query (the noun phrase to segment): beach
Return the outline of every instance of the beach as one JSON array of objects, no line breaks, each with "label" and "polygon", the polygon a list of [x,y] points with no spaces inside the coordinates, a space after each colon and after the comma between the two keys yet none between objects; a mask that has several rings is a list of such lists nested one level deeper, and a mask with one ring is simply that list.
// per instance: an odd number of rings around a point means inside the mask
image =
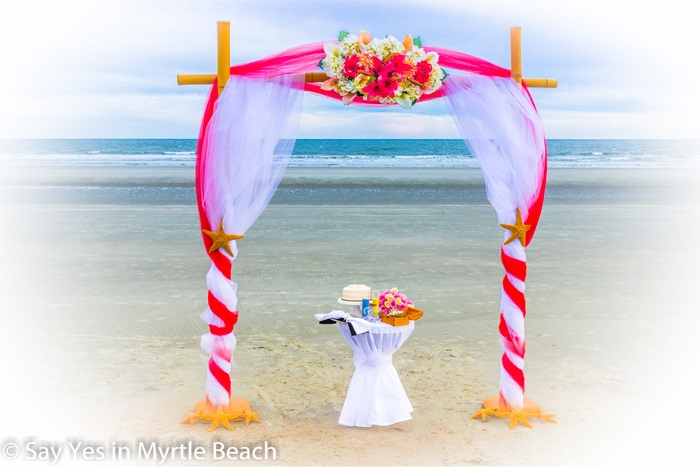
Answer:
[{"label": "beach", "polygon": [[[534,239],[528,248],[525,392],[558,422],[509,429],[506,419],[471,420],[483,399],[497,394],[501,351],[498,342],[498,319],[502,270],[499,248],[503,232],[486,198],[479,169],[289,168],[271,204],[240,242],[233,272],[239,295],[233,393],[247,398],[263,423],[207,432],[208,425],[179,424],[203,397],[206,366],[198,343],[207,326],[197,317],[207,304],[204,278],[210,264],[201,243],[191,167],[25,167],[2,171],[0,178],[0,255],[3,259],[0,325],[2,394],[6,403],[1,434],[19,440],[29,438],[133,443],[144,439],[173,444],[191,441],[205,446],[216,438],[232,445],[260,445],[266,441],[275,447],[277,459],[251,463],[277,465],[614,465],[636,461],[682,465],[693,455],[692,405],[697,367],[694,342],[699,323],[695,294],[700,198],[696,187],[699,169],[550,169],[545,209]],[[426,312],[393,361],[414,408],[412,420],[387,427],[349,428],[337,424],[353,369],[351,352],[335,325],[319,325],[313,315],[343,308],[336,301],[345,285],[360,282],[379,289],[397,287]],[[175,465],[203,465],[194,461],[170,461]]]}]

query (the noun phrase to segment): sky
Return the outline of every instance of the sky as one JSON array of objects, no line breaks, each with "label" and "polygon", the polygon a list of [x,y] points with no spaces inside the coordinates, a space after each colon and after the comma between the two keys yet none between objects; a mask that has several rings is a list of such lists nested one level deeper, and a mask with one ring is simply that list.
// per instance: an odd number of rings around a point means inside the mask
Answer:
[{"label": "sky", "polygon": [[[505,67],[510,65],[509,27],[522,26],[523,76],[558,79],[558,89],[531,89],[549,138],[700,138],[700,93],[693,81],[700,73],[697,35],[688,0],[642,1],[591,0],[580,2],[546,0],[510,1],[404,0],[398,1],[230,0],[2,0],[0,12],[0,138],[196,138],[208,86],[177,86],[177,73],[216,73],[216,21],[231,21],[231,63],[246,63],[300,44],[337,39],[338,32],[366,30],[379,38],[389,34],[401,39],[406,33],[421,37],[423,44],[466,52]],[[459,138],[458,131],[445,104],[439,99],[406,110],[397,106],[380,110],[362,108],[306,94],[299,138]]]}]

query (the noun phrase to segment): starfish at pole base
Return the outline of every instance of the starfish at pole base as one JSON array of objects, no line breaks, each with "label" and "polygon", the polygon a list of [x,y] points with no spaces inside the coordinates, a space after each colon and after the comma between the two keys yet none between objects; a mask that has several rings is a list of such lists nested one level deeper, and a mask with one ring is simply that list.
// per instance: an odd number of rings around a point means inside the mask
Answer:
[{"label": "starfish at pole base", "polygon": [[535,402],[525,396],[524,401],[524,406],[522,410],[514,410],[499,400],[499,396],[495,396],[485,399],[482,403],[483,409],[477,411],[471,418],[481,418],[483,422],[490,416],[498,418],[508,418],[510,421],[510,428],[512,429],[519,423],[529,428],[533,427],[528,420],[538,418],[543,423],[549,422],[552,423],[557,423],[553,414],[544,413]]},{"label": "starfish at pole base", "polygon": [[229,430],[234,429],[230,422],[244,421],[246,426],[252,421],[261,423],[257,416],[261,411],[252,411],[251,407],[246,399],[239,397],[231,398],[228,406],[215,406],[206,399],[197,403],[194,412],[192,412],[180,423],[189,423],[191,427],[198,421],[211,424],[208,431],[212,431],[221,425]]}]

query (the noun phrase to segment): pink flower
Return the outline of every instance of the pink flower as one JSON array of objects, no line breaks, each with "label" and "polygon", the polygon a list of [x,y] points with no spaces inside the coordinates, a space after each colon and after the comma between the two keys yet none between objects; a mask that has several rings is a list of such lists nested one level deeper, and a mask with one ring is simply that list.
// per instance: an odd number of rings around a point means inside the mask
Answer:
[{"label": "pink flower", "polygon": [[392,80],[400,81],[406,77],[411,76],[413,68],[411,64],[405,62],[406,56],[401,54],[395,54],[385,62],[383,70]]},{"label": "pink flower", "polygon": [[372,70],[376,79],[364,87],[362,91],[366,96],[368,100],[377,100],[381,98],[387,98],[394,97],[395,93],[399,86],[399,82],[413,74],[413,68],[410,64],[405,62],[405,55],[400,54],[396,54],[383,63],[375,59]]},{"label": "pink flower", "polygon": [[385,315],[390,313],[395,310],[400,311],[404,311],[407,306],[413,305],[412,301],[408,300],[406,296],[398,292],[396,288],[385,291],[379,295],[379,304],[380,314]]},{"label": "pink flower", "polygon": [[361,90],[367,97],[367,99],[374,100],[384,97],[393,97],[395,92],[398,88],[398,83],[394,81],[386,74],[382,70],[377,77],[376,80],[370,83]]}]

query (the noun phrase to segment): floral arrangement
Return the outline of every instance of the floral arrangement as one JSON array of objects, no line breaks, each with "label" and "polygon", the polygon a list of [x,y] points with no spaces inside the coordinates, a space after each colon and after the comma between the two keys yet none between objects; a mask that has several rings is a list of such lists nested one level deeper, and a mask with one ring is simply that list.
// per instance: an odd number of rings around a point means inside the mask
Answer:
[{"label": "floral arrangement", "polygon": [[337,42],[324,43],[325,58],[318,63],[330,78],[320,86],[325,90],[334,90],[340,94],[344,103],[348,105],[359,95],[366,101],[378,101],[384,104],[397,104],[404,108],[409,109],[424,94],[434,93],[442,84],[442,80],[448,75],[438,65],[438,54],[434,52],[427,53],[423,50],[420,38],[413,39],[411,35],[406,35],[402,42],[390,35],[383,39],[373,38],[366,30],[361,30],[358,36],[341,31]]},{"label": "floral arrangement", "polygon": [[402,316],[407,307],[414,305],[414,302],[410,301],[407,297],[399,292],[397,288],[393,288],[380,293],[378,300],[379,314],[386,316]]}]

